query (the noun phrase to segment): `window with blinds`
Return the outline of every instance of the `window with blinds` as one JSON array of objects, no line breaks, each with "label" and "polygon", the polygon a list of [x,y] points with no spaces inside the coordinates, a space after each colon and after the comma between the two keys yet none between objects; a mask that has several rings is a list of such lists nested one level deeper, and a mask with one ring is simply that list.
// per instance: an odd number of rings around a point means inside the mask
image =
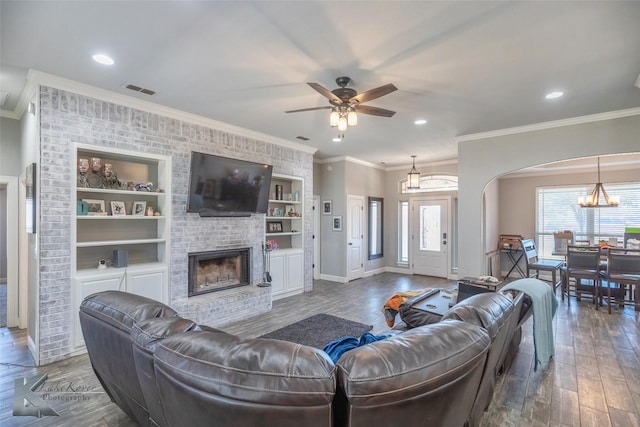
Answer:
[{"label": "window with blinds", "polygon": [[608,240],[613,237],[621,241],[626,227],[640,227],[640,182],[617,184],[603,184],[609,195],[620,195],[620,203],[619,207],[589,208],[583,208],[578,205],[578,197],[590,194],[593,189],[594,185],[562,187],[540,187],[536,189],[536,240],[539,254],[541,258],[552,258],[554,243],[553,232],[567,230],[573,231],[575,240],[589,240],[591,244],[597,243],[601,240]]}]

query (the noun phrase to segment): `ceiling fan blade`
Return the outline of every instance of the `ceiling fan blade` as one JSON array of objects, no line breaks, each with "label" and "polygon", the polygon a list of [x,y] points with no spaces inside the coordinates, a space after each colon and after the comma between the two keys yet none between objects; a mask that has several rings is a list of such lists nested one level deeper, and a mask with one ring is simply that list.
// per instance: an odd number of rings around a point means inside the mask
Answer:
[{"label": "ceiling fan blade", "polygon": [[395,113],[395,111],[388,110],[376,107],[361,105],[357,105],[355,108],[357,112],[365,114],[386,117],[392,117]]},{"label": "ceiling fan blade", "polygon": [[300,109],[295,110],[285,111],[285,113],[290,113],[301,112],[317,110],[329,109],[333,108],[330,106],[326,106],[322,107],[316,107]]},{"label": "ceiling fan blade", "polygon": [[388,94],[397,90],[397,88],[392,84],[388,84],[383,86],[366,91],[357,95],[353,97],[348,101],[352,102],[355,101],[359,103],[363,103],[380,97]]},{"label": "ceiling fan blade", "polygon": [[329,90],[317,83],[307,83],[308,85],[321,94],[330,100],[338,104],[338,105],[342,104],[342,100],[334,94]]}]

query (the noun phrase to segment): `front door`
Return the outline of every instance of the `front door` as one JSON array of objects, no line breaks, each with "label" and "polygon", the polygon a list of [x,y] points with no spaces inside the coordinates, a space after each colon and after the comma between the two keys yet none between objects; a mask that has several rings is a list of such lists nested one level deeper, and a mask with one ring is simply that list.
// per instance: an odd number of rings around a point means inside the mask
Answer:
[{"label": "front door", "polygon": [[449,201],[445,199],[435,199],[431,200],[412,200],[412,239],[413,273],[444,278],[448,278],[449,242],[448,211]]},{"label": "front door", "polygon": [[364,272],[363,259],[363,224],[364,198],[360,196],[347,195],[347,202],[346,228],[347,236],[347,280],[349,281],[363,277]]}]

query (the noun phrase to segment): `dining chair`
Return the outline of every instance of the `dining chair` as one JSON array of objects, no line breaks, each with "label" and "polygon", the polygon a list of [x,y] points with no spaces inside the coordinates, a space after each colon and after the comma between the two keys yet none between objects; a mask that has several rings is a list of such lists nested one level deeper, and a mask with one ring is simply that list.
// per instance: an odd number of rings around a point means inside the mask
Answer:
[{"label": "dining chair", "polygon": [[[598,293],[601,280],[600,265],[601,249],[597,246],[568,245],[567,250],[567,263],[564,277],[563,290],[567,295],[568,304],[570,304],[571,279],[575,280],[574,294],[578,302],[581,298],[581,294],[586,293],[591,294],[597,310],[598,308]],[[592,282],[592,284],[581,284],[584,279]]]},{"label": "dining chair", "polygon": [[[626,288],[627,284],[630,287],[631,299],[634,303],[635,311],[640,311],[638,288],[640,284],[640,250],[634,249],[610,248],[607,259],[607,263],[606,280],[608,285],[607,290],[607,300],[609,313],[611,313],[612,299],[612,284],[617,284]],[[613,295],[614,300],[617,295]]]},{"label": "dining chair", "polygon": [[[532,277],[539,278],[539,272],[544,271],[551,272],[552,279],[551,283],[554,291],[561,285],[562,281],[560,278],[561,274],[561,270],[565,261],[552,259],[539,259],[537,249],[533,239],[521,239],[521,246],[524,252],[524,257],[526,265],[526,277]],[[531,274],[532,270],[534,272],[533,277]]]}]

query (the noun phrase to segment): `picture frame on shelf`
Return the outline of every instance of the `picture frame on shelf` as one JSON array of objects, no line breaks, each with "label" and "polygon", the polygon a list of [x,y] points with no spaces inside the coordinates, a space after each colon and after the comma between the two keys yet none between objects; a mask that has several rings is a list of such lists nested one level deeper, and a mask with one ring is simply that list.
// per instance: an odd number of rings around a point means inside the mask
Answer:
[{"label": "picture frame on shelf", "polygon": [[332,213],[332,200],[322,201],[322,211],[323,215],[331,215]]},{"label": "picture frame on shelf", "polygon": [[333,216],[332,221],[332,230],[335,231],[342,231],[342,216]]},{"label": "picture frame on shelf", "polygon": [[135,201],[133,202],[132,211],[132,215],[137,216],[145,216],[146,206],[146,201]]},{"label": "picture frame on shelf", "polygon": [[105,201],[97,199],[81,199],[88,204],[88,216],[103,216],[107,214],[105,206]]},{"label": "picture frame on shelf", "polygon": [[267,232],[270,233],[279,233],[283,232],[283,222],[281,221],[273,221],[267,223]]},{"label": "picture frame on shelf", "polygon": [[112,216],[125,216],[127,215],[124,202],[122,201],[112,201],[110,202],[111,206],[111,212]]}]

